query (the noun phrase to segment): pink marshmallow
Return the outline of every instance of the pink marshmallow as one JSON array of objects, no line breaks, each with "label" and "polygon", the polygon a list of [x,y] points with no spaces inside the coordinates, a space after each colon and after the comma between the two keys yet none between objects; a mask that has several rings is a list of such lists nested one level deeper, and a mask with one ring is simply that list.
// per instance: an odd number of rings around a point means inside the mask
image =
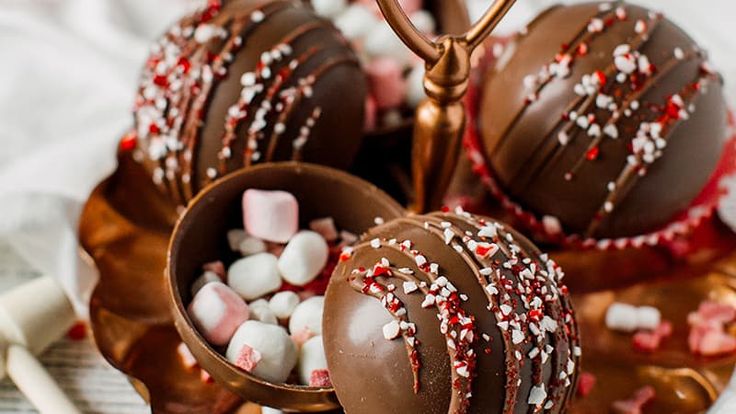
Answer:
[{"label": "pink marshmallow", "polygon": [[290,193],[283,191],[269,191],[250,189],[243,194],[242,203],[244,223],[246,232],[254,237],[267,241],[279,243],[286,243],[298,230],[299,222],[299,207],[296,198]]},{"label": "pink marshmallow", "polygon": [[405,100],[407,92],[407,84],[403,76],[403,72],[401,66],[398,61],[387,57],[380,57],[368,63],[366,70],[372,94],[374,96],[376,103],[378,109],[383,110],[395,108],[399,107]]},{"label": "pink marshmallow", "polygon": [[249,318],[249,310],[247,305],[239,295],[226,285],[220,282],[212,282],[203,286],[196,295],[189,307],[188,312],[195,326],[210,344],[219,346],[227,344],[237,328]]}]

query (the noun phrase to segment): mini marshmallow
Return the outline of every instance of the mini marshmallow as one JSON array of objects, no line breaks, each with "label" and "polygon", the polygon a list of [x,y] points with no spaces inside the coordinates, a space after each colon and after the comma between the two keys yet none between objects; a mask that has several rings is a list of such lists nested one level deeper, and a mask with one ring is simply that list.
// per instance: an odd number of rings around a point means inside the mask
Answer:
[{"label": "mini marshmallow", "polygon": [[348,1],[346,0],[311,0],[311,4],[315,11],[318,15],[332,19],[344,12],[347,7]]},{"label": "mini marshmallow", "polygon": [[241,243],[247,236],[246,232],[242,229],[232,229],[227,232],[227,238],[229,246],[232,251],[239,251],[240,245]]},{"label": "mini marshmallow", "polygon": [[247,300],[254,300],[279,289],[282,284],[278,269],[278,259],[273,255],[269,253],[259,253],[238,260],[231,265],[228,271],[227,281],[229,286],[239,294],[243,298]]},{"label": "mini marshmallow", "polygon": [[211,271],[205,271],[202,275],[194,281],[191,288],[193,298],[201,289],[203,287],[207,284],[213,282],[222,282],[222,280],[215,272]]},{"label": "mini marshmallow", "polygon": [[637,307],[632,305],[620,303],[614,303],[607,309],[605,322],[609,329],[627,332],[632,332],[638,330],[655,330],[661,324],[661,314],[659,310],[650,306]]},{"label": "mini marshmallow", "polygon": [[314,296],[300,303],[293,312],[289,321],[289,331],[293,336],[310,337],[317,335],[321,335],[322,331],[322,321],[324,300],[324,296]]},{"label": "mini marshmallow", "polygon": [[406,100],[408,105],[412,107],[417,107],[427,96],[424,87],[425,68],[423,62],[414,66],[407,79],[407,93]]},{"label": "mini marshmallow", "polygon": [[377,106],[379,110],[384,110],[398,107],[405,101],[407,90],[407,85],[403,77],[403,71],[401,65],[395,59],[388,57],[380,57],[369,62],[365,69],[367,74],[371,90]]},{"label": "mini marshmallow", "polygon": [[298,202],[292,194],[284,191],[269,191],[250,189],[244,192],[242,200],[243,215],[246,232],[250,235],[266,241],[285,243],[298,231]]},{"label": "mini marshmallow", "polygon": [[634,332],[637,328],[637,311],[635,306],[621,303],[613,303],[607,310],[605,320],[606,325],[609,329],[614,330],[628,332]]},{"label": "mini marshmallow", "polygon": [[278,321],[276,316],[270,306],[268,301],[264,299],[259,299],[254,301],[249,304],[250,318],[252,320],[274,325],[278,325]]},{"label": "mini marshmallow", "polygon": [[660,311],[656,308],[649,306],[643,306],[638,308],[637,309],[637,324],[639,329],[654,330],[658,328],[661,322],[661,315]]},{"label": "mini marshmallow", "polygon": [[312,372],[327,369],[327,365],[325,353],[323,346],[322,336],[314,336],[303,344],[299,352],[298,371],[301,384],[306,385],[311,385]]},{"label": "mini marshmallow", "polygon": [[353,3],[333,21],[335,25],[347,39],[352,40],[366,37],[376,24],[385,24],[380,21],[369,8],[361,4]]},{"label": "mini marshmallow", "polygon": [[335,241],[338,237],[338,233],[334,221],[333,217],[325,217],[327,218],[316,219],[311,221],[309,225],[310,229],[315,232],[321,235],[326,241],[330,242]]},{"label": "mini marshmallow", "polygon": [[280,410],[273,408],[263,406],[265,407],[261,407],[261,414],[284,414],[284,412]]},{"label": "mini marshmallow", "polygon": [[428,34],[434,33],[436,29],[436,22],[434,18],[430,12],[426,10],[417,10],[409,14],[410,19],[416,28],[421,32]]},{"label": "mini marshmallow", "polygon": [[249,315],[248,307],[238,294],[221,282],[212,282],[205,285],[196,295],[189,306],[188,313],[195,326],[209,343],[219,346],[227,344],[238,326],[248,319]]},{"label": "mini marshmallow", "polygon": [[260,253],[266,252],[267,248],[266,244],[261,240],[254,237],[246,236],[240,243],[238,246],[238,251],[244,256],[248,256]]},{"label": "mini marshmallow", "polygon": [[269,301],[269,306],[275,316],[281,319],[288,319],[300,302],[299,296],[295,293],[290,291],[283,291],[275,294]]},{"label": "mini marshmallow", "polygon": [[228,346],[226,356],[231,363],[246,367],[248,372],[268,381],[275,382],[285,382],[297,362],[297,349],[284,328],[276,325],[267,324],[256,321],[246,321],[238,328]]},{"label": "mini marshmallow", "polygon": [[372,26],[372,28],[365,38],[364,47],[366,53],[370,56],[375,58],[380,57],[388,57],[393,59],[401,66],[407,65],[411,62],[413,55],[411,51],[405,45],[386,22],[381,22]]},{"label": "mini marshmallow", "polygon": [[329,247],[324,238],[317,233],[312,231],[300,231],[288,243],[278,260],[278,268],[284,280],[295,286],[304,286],[316,278],[324,268],[328,260],[329,254]]}]

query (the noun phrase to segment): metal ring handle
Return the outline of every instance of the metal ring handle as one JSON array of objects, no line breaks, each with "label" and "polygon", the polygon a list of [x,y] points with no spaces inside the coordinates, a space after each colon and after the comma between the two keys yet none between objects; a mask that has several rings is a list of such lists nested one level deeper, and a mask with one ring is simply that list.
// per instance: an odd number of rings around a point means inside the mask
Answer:
[{"label": "metal ring handle", "polygon": [[[388,23],[405,44],[416,54],[431,65],[440,59],[442,46],[430,39],[416,28],[402,8],[398,0],[377,0],[378,4]],[[463,35],[459,36],[464,39],[470,51],[474,49],[484,41],[490,34],[515,2],[515,0],[496,0],[479,20]]]}]

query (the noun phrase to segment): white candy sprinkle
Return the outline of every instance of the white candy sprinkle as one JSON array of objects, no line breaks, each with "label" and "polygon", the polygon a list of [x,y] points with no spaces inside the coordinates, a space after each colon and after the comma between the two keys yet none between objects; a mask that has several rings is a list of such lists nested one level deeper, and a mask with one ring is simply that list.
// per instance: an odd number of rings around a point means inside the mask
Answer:
[{"label": "white candy sprinkle", "polygon": [[546,394],[544,383],[539,385],[535,386],[531,389],[528,400],[528,404],[531,404],[537,406],[541,406],[544,401],[545,401],[547,397],[547,392]]},{"label": "white candy sprinkle", "polygon": [[568,144],[569,142],[569,138],[568,134],[564,131],[561,131],[558,135],[558,140],[560,144],[564,146]]},{"label": "white candy sprinkle", "polygon": [[677,47],[676,46],[673,53],[676,59],[680,60],[684,59],[685,55],[683,50],[681,48]]},{"label": "white candy sprinkle", "polygon": [[372,248],[377,249],[381,247],[381,243],[380,239],[376,238],[375,238],[371,240],[370,244]]},{"label": "white candy sprinkle", "polygon": [[405,294],[409,294],[413,292],[418,290],[418,287],[416,283],[412,281],[408,281],[403,283],[403,290]]},{"label": "white candy sprinkle", "polygon": [[388,340],[392,340],[398,337],[400,333],[400,327],[398,322],[394,320],[384,325],[382,329],[384,338]]}]

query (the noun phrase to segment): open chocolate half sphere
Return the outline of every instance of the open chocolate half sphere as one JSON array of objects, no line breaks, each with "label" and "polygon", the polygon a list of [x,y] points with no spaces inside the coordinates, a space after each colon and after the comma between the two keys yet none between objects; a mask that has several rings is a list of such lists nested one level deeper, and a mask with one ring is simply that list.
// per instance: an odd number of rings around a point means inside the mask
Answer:
[{"label": "open chocolate half sphere", "polygon": [[345,39],[329,21],[319,17],[305,4],[299,1],[237,0],[210,0],[205,8],[182,19],[154,44],[143,71],[134,109],[135,128],[126,140],[138,148],[138,158],[156,184],[178,204],[183,205],[208,183],[229,172],[263,161],[296,160],[347,168],[358,150],[362,134],[366,91],[366,81],[357,57]]},{"label": "open chocolate half sphere", "polygon": [[341,405],[350,414],[394,413],[417,414],[542,412],[562,413],[570,399],[576,381],[580,357],[577,327],[560,268],[522,235],[493,219],[457,212],[400,218],[371,230],[351,252],[346,251],[335,270],[326,294],[323,324],[324,344],[331,378]]},{"label": "open chocolate half sphere", "polygon": [[230,363],[220,350],[209,344],[195,326],[187,311],[192,299],[191,286],[201,274],[202,265],[221,259],[226,265],[235,261],[237,257],[230,247],[226,236],[229,230],[243,227],[242,197],[245,191],[251,189],[284,191],[292,194],[299,203],[299,220],[304,229],[311,220],[330,216],[338,228],[360,235],[374,225],[377,217],[389,220],[402,216],[404,209],[375,187],[357,178],[330,168],[301,163],[288,162],[262,165],[236,172],[223,178],[204,190],[192,201],[175,228],[169,247],[166,275],[169,289],[169,298],[177,330],[201,367],[219,383],[247,400],[267,406],[293,411],[315,412],[339,408],[332,387],[311,387],[266,381]]},{"label": "open chocolate half sphere", "polygon": [[683,30],[659,13],[621,2],[592,3],[552,7],[535,19],[526,30],[511,42],[484,84],[479,119],[485,154],[493,176],[507,198],[544,223],[548,233],[607,239],[637,236],[657,231],[688,210],[713,173],[727,137],[727,113],[720,77],[709,68],[704,52]]}]

